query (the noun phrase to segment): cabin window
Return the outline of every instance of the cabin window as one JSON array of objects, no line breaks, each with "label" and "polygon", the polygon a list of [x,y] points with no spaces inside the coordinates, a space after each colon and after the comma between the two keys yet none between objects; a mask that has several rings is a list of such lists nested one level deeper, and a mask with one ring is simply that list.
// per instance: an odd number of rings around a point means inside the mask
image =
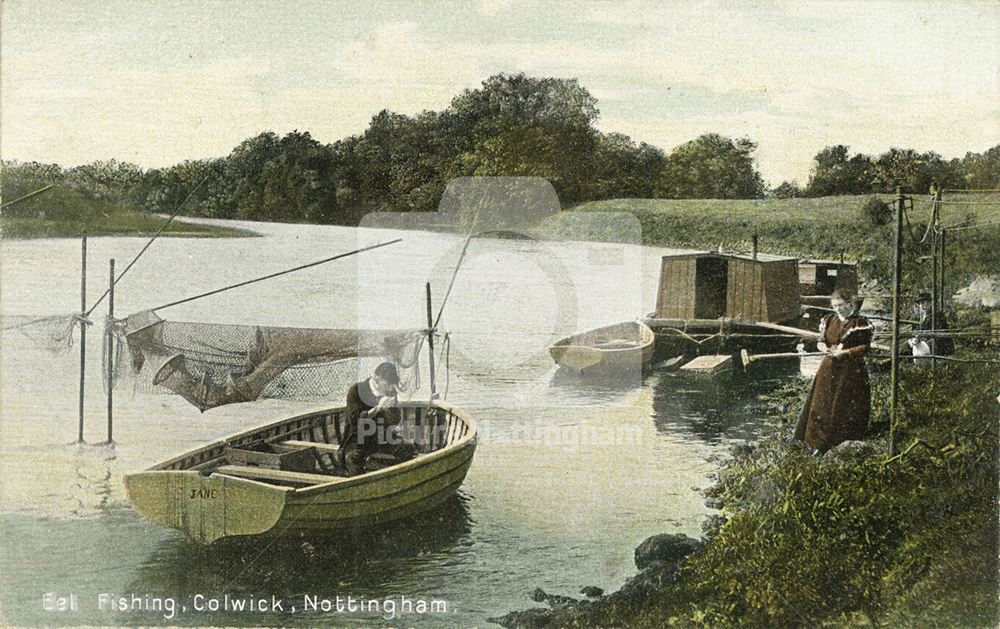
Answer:
[{"label": "cabin window", "polygon": [[695,318],[712,319],[723,317],[726,313],[728,278],[728,260],[709,256],[697,259],[695,297]]}]

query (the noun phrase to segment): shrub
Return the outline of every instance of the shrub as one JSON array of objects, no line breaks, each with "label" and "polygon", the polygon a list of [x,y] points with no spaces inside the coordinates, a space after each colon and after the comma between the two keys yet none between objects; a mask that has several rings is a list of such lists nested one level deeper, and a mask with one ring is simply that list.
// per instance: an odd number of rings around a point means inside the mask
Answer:
[{"label": "shrub", "polygon": [[870,196],[864,200],[860,208],[860,212],[863,218],[876,226],[883,226],[889,223],[893,217],[893,211],[889,204],[886,203],[876,196]]}]

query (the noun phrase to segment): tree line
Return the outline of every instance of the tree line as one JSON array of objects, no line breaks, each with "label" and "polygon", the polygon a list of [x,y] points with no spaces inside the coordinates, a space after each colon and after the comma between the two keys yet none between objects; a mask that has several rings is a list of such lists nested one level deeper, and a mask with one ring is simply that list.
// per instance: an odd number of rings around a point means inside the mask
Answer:
[{"label": "tree line", "polygon": [[900,184],[913,193],[925,193],[933,181],[948,187],[1000,187],[1000,145],[982,153],[944,161],[938,154],[894,148],[879,156],[850,155],[848,146],[828,146],[818,153],[806,187],[787,181],[769,191],[755,165],[756,142],[707,133],[668,152],[620,133],[603,133],[594,126],[599,114],[596,99],[575,80],[498,74],[456,96],[446,109],[408,116],[384,110],[375,115],[364,132],[326,145],[299,130],[281,136],[269,131],[243,141],[226,157],[187,161],[165,168],[143,169],[134,164],[110,159],[68,169],[52,164],[3,162],[2,191],[7,200],[52,182],[70,188],[96,200],[109,201],[148,212],[171,211],[190,195],[182,213],[216,218],[354,225],[368,212],[434,211],[449,179],[462,176],[540,176],[553,183],[564,205],[611,198],[700,198],[741,199],[774,196],[822,196],[890,191]]}]

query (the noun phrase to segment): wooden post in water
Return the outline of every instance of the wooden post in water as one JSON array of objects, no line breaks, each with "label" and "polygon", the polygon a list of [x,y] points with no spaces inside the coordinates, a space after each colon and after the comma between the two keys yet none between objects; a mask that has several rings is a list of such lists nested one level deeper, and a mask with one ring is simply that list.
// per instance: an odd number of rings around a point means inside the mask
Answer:
[{"label": "wooden post in water", "polygon": [[899,377],[899,348],[900,302],[903,216],[905,198],[902,194],[902,188],[897,186],[896,197],[896,216],[894,236],[893,306],[891,346],[891,376],[889,450],[890,454],[895,454],[895,432],[897,424]]},{"label": "wooden post in water", "polygon": [[[77,443],[84,443],[84,417],[85,393],[86,347],[87,324],[81,319],[80,324],[80,354],[79,387],[78,432]],[[81,243],[81,306],[80,313],[82,318],[86,318],[87,305],[86,300],[87,233],[84,232]]]},{"label": "wooden post in water", "polygon": [[113,397],[114,375],[114,335],[112,326],[114,321],[114,295],[115,273],[115,259],[111,258],[109,266],[108,319],[106,326],[107,362],[107,444],[113,444]]},{"label": "wooden post in water", "polygon": [[431,399],[436,399],[435,369],[434,354],[434,325],[432,309],[431,285],[428,281],[425,286],[426,288],[426,296],[428,331],[429,363]]}]

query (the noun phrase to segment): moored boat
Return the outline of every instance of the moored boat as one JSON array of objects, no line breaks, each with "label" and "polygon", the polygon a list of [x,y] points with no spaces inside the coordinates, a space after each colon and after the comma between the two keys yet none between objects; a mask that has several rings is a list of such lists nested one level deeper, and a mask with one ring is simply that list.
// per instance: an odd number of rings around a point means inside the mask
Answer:
[{"label": "moored boat", "polygon": [[399,404],[399,434],[416,445],[416,457],[400,462],[385,459],[383,468],[347,477],[337,455],[346,411],[340,407],[300,415],[241,432],[172,458],[145,471],[127,475],[124,479],[129,500],[140,515],[151,522],[181,530],[198,542],[209,544],[221,538],[323,531],[376,525],[406,517],[436,506],[456,492],[471,465],[477,441],[476,425],[464,410],[438,402],[419,404],[411,402]]},{"label": "moored boat", "polygon": [[640,321],[628,321],[598,328],[562,338],[549,347],[550,354],[555,362],[559,365],[578,372],[619,372],[649,367],[655,350],[655,335],[649,327]]}]

